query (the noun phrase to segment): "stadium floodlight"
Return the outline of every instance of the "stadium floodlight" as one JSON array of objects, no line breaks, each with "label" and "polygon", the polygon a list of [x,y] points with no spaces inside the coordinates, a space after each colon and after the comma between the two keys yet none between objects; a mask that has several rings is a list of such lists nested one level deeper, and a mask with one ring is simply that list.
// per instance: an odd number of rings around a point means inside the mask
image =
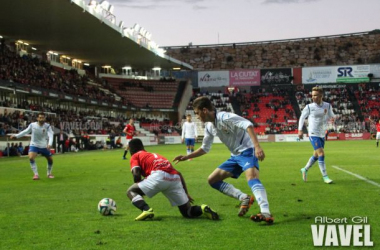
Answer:
[{"label": "stadium floodlight", "polygon": [[161,70],[161,68],[159,67],[156,67],[152,68],[152,70]]},{"label": "stadium floodlight", "polygon": [[140,25],[136,23],[133,28],[137,33],[141,28]]},{"label": "stadium floodlight", "polygon": [[179,67],[173,67],[173,70],[181,70],[181,68]]},{"label": "stadium floodlight", "polygon": [[56,52],[52,53],[57,56],[58,56],[58,53],[54,53]]},{"label": "stadium floodlight", "polygon": [[24,42],[20,40],[18,40],[17,43],[23,44]]},{"label": "stadium floodlight", "polygon": [[71,60],[71,58],[69,57],[66,58],[69,60]]},{"label": "stadium floodlight", "polygon": [[108,1],[104,0],[100,2],[100,5],[104,10],[108,10],[109,6],[110,8],[110,3]]},{"label": "stadium floodlight", "polygon": [[82,65],[86,66],[90,66],[90,64],[89,63],[85,63]]},{"label": "stadium floodlight", "polygon": [[108,12],[112,14],[113,14],[114,8],[113,4],[112,6],[111,4],[108,9]]},{"label": "stadium floodlight", "polygon": [[89,3],[90,8],[91,7],[94,7],[98,4],[96,0],[91,0]]},{"label": "stadium floodlight", "polygon": [[38,50],[34,47],[31,47],[32,50]]},{"label": "stadium floodlight", "polygon": [[139,32],[142,36],[145,36],[146,32],[147,32],[146,29],[142,27]]},{"label": "stadium floodlight", "polygon": [[4,37],[0,35],[0,39],[2,39]]},{"label": "stadium floodlight", "polygon": [[29,44],[28,43],[24,43],[24,45],[29,46]]}]

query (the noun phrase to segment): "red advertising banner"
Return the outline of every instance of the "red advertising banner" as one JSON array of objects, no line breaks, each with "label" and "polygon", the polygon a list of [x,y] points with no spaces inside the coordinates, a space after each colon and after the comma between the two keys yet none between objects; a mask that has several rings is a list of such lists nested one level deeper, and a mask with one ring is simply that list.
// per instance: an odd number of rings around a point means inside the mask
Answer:
[{"label": "red advertising banner", "polygon": [[339,138],[338,134],[333,132],[334,133],[329,133],[327,137],[327,140],[330,140],[328,141],[333,140],[339,140]]},{"label": "red advertising banner", "polygon": [[249,69],[245,70],[235,70],[229,71],[229,86],[260,86],[260,81],[261,77],[260,74],[260,70],[252,69]]},{"label": "red advertising banner", "polygon": [[340,133],[339,135],[339,139],[342,140],[368,140],[370,139],[371,135],[370,133]]},{"label": "red advertising banner", "polygon": [[257,137],[260,143],[261,142],[275,142],[275,135],[271,135],[273,134],[269,135],[258,135]]}]

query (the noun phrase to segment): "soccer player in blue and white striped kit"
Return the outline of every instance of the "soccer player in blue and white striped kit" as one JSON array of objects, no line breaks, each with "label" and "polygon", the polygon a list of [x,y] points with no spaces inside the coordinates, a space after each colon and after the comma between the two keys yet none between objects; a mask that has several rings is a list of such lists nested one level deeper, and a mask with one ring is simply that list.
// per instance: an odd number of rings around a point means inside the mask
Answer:
[{"label": "soccer player in blue and white striped kit", "polygon": [[326,102],[322,101],[323,95],[323,89],[315,86],[312,90],[312,97],[313,103],[306,105],[302,112],[301,116],[299,120],[299,138],[302,139],[303,137],[303,133],[302,129],[306,118],[308,118],[308,127],[309,139],[314,149],[313,155],[311,157],[304,168],[301,169],[302,178],[306,183],[307,177],[307,172],[317,160],[323,177],[324,182],[330,185],[333,181],[328,177],[326,169],[324,148],[325,140],[325,126],[328,120],[332,119],[335,116],[333,112],[331,104]]},{"label": "soccer player in blue and white striped kit", "polygon": [[31,140],[28,154],[31,168],[34,173],[33,180],[39,180],[37,165],[35,159],[38,153],[40,153],[46,158],[48,162],[47,169],[47,178],[55,178],[52,174],[52,168],[53,164],[52,153],[50,152],[50,148],[53,143],[53,136],[54,134],[51,127],[48,123],[45,123],[45,113],[39,113],[37,117],[37,122],[32,123],[24,130],[17,134],[10,137],[11,139],[15,138],[19,138],[31,133]]},{"label": "soccer player in blue and white striped kit", "polygon": [[211,101],[208,97],[204,96],[194,100],[193,105],[194,112],[201,121],[205,123],[205,132],[202,146],[191,154],[185,156],[179,155],[173,160],[177,162],[201,156],[209,152],[215,136],[218,136],[231,152],[231,157],[214,170],[208,178],[208,183],[215,189],[229,196],[242,201],[238,215],[241,216],[245,215],[253,202],[253,197],[236,188],[223,180],[229,177],[238,178],[244,171],[250,188],[260,207],[260,213],[251,216],[252,220],[257,222],[266,221],[269,225],[273,223],[274,219],[270,213],[266,190],[259,179],[259,165],[258,161],[264,160],[265,156],[264,152],[261,148],[251,122],[235,114],[227,112],[217,112]]}]

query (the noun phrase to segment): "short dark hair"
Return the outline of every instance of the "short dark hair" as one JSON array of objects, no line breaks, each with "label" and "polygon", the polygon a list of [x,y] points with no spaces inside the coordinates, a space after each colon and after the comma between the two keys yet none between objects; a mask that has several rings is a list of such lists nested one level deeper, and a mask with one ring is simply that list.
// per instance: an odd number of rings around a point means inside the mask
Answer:
[{"label": "short dark hair", "polygon": [[131,139],[133,140],[129,141],[129,146],[131,155],[132,155],[142,150],[144,150],[144,146],[141,140],[136,138],[137,139]]},{"label": "short dark hair", "polygon": [[205,108],[209,110],[209,111],[213,111],[214,109],[214,107],[210,99],[206,96],[196,98],[193,102],[193,109],[203,110],[203,108]]},{"label": "short dark hair", "polygon": [[37,117],[41,115],[42,116],[46,116],[44,112],[39,112],[41,113],[38,113]]}]

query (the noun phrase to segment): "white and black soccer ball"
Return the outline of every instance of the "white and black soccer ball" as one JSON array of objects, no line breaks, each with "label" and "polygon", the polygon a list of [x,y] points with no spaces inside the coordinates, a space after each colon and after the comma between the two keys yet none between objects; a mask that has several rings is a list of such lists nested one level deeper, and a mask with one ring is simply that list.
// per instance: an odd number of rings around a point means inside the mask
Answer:
[{"label": "white and black soccer ball", "polygon": [[98,206],[98,210],[100,213],[101,214],[105,216],[109,215],[113,215],[116,211],[116,203],[113,199],[109,198],[104,198],[99,202]]}]

